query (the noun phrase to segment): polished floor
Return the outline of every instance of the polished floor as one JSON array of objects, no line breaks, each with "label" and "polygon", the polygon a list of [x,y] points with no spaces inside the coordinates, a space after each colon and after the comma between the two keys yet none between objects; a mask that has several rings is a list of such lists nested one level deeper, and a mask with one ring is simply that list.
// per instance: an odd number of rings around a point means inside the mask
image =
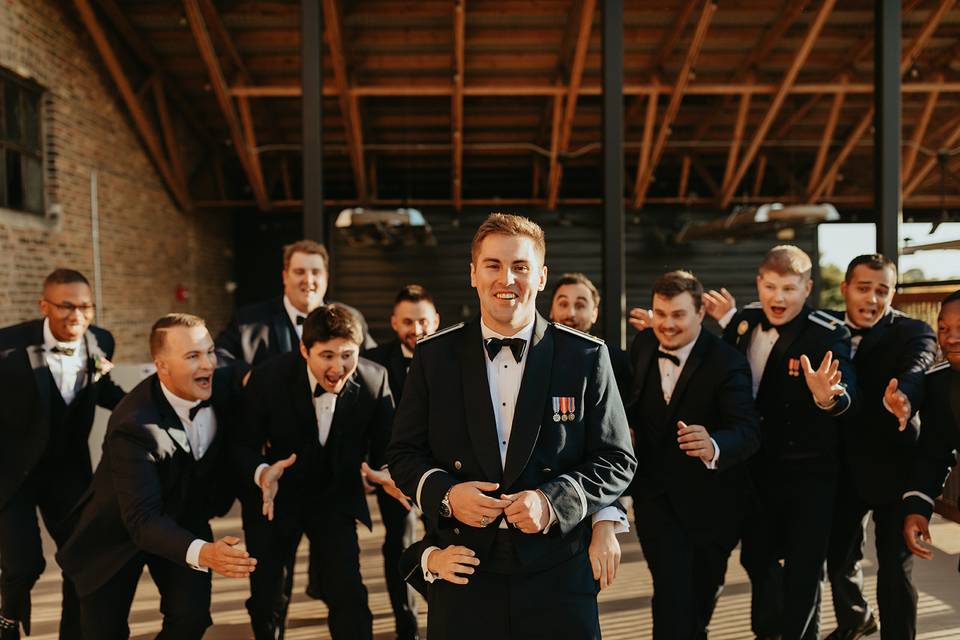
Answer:
[{"label": "polished floor", "polygon": [[[920,592],[918,640],[960,639],[960,575],[957,570],[960,553],[960,526],[937,519],[932,528],[937,557],[931,562],[916,561],[914,575]],[[616,584],[600,596],[601,623],[605,639],[643,639],[651,637],[650,599],[652,592],[651,580],[638,543],[632,533],[621,535],[623,562]],[[710,640],[735,640],[751,638],[749,630],[749,585],[735,553],[730,562],[725,590],[719,602],[710,630]],[[217,577],[213,581],[213,626],[205,637],[214,640],[240,640],[252,637],[244,605],[248,590],[247,582]],[[393,639],[393,622],[382,573],[382,558],[379,551],[382,530],[378,520],[372,533],[361,527],[362,569],[370,594],[370,603],[374,618],[374,635],[379,640]],[[291,606],[287,640],[328,638],[325,605],[303,595],[307,545],[305,540],[299,551],[295,600]],[[59,574],[52,556],[52,548],[47,540],[48,567],[34,593],[34,640],[55,640],[59,614],[60,593]],[[131,637],[139,639],[152,638],[160,628],[157,591],[145,572],[130,617]],[[872,538],[868,541],[867,582],[870,601],[875,603],[876,567],[872,557]],[[216,535],[241,534],[239,516],[215,521]],[[833,629],[833,611],[827,593],[823,614],[825,633]],[[425,604],[421,613],[421,624],[425,626]],[[376,505],[371,501],[371,511],[376,516]]]}]

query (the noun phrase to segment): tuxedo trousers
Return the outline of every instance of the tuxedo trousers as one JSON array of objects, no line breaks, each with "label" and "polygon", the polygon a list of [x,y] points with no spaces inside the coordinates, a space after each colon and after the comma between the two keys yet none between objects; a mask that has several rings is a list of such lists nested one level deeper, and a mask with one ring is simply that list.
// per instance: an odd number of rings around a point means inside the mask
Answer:
[{"label": "tuxedo trousers", "polygon": [[832,589],[837,625],[842,628],[854,627],[865,621],[870,614],[870,608],[863,594],[863,574],[861,566],[866,520],[871,510],[874,523],[878,566],[877,577],[877,592],[882,640],[913,640],[916,636],[918,593],[912,582],[913,556],[907,548],[902,533],[903,509],[899,501],[878,505],[869,505],[858,496],[851,485],[844,483],[839,490],[828,555],[827,570]]}]

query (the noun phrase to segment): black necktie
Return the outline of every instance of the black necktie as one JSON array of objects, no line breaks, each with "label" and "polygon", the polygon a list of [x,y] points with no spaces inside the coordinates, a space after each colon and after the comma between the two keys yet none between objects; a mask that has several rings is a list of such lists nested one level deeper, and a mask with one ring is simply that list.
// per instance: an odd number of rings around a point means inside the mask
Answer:
[{"label": "black necktie", "polygon": [[306,316],[301,315],[297,315],[296,318],[296,325],[299,326],[303,325],[305,321],[306,317]]},{"label": "black necktie", "polygon": [[675,366],[680,366],[680,361],[679,357],[673,354],[662,351],[658,351],[658,358],[666,359],[672,362]]},{"label": "black necktie", "polygon": [[519,338],[507,338],[503,339],[497,338],[490,338],[485,341],[485,346],[488,357],[492,362],[503,347],[509,347],[517,363],[521,361],[526,344],[526,340]]},{"label": "black necktie", "polygon": [[66,347],[57,345],[51,348],[52,353],[65,355],[65,356],[69,357],[73,356],[76,351],[76,347]]},{"label": "black necktie", "polygon": [[198,404],[193,407],[189,409],[189,418],[192,422],[195,418],[199,411],[204,408],[212,406],[210,400],[203,400]]}]

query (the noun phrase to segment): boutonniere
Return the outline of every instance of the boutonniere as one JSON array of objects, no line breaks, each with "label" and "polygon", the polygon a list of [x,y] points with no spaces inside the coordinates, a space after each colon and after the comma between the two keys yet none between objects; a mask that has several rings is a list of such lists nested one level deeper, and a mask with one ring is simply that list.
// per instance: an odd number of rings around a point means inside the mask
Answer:
[{"label": "boutonniere", "polygon": [[107,358],[100,354],[97,354],[92,357],[93,363],[93,382],[96,383],[104,376],[110,373],[114,366]]}]

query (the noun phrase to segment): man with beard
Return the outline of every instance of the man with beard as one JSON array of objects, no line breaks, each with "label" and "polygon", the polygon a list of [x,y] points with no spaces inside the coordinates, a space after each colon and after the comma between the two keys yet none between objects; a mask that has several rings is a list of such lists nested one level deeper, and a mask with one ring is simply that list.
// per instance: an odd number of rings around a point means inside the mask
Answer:
[{"label": "man with beard", "polygon": [[[83,274],[69,269],[56,269],[45,278],[38,307],[43,318],[0,329],[0,395],[4,409],[0,417],[0,430],[4,435],[4,445],[0,450],[0,640],[19,639],[19,625],[30,634],[31,590],[45,568],[45,564],[37,515],[38,509],[58,549],[72,532],[66,517],[88,486],[92,477],[88,441],[97,405],[112,410],[125,394],[109,377],[115,341],[109,332],[91,324],[95,312],[92,289]],[[65,576],[62,587],[61,638],[80,638],[79,605],[73,583]]]}]

